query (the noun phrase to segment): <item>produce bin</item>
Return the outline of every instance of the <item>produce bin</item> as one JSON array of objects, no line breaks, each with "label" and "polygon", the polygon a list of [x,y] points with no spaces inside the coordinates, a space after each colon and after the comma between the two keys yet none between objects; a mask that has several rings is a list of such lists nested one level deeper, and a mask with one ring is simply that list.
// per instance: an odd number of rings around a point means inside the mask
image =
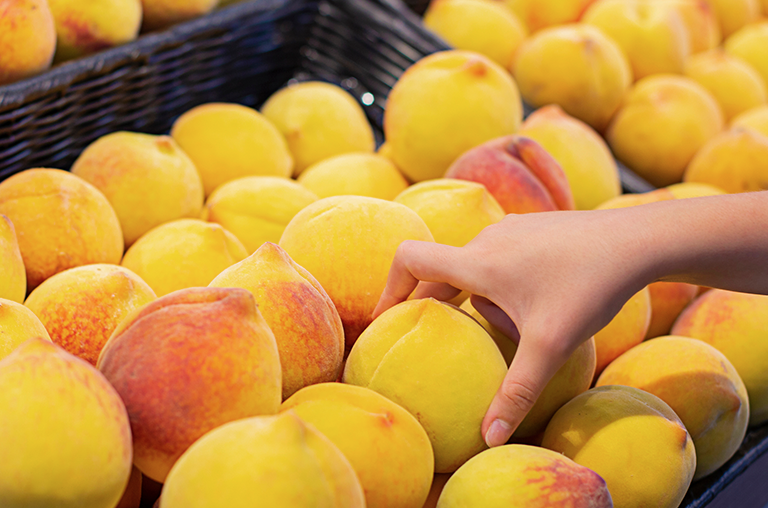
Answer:
[{"label": "produce bin", "polygon": [[[257,108],[272,93],[289,82],[316,79],[337,83],[351,93],[363,106],[381,143],[383,113],[388,92],[405,69],[423,56],[450,46],[423,28],[415,11],[423,10],[427,2],[409,2],[408,6],[399,0],[254,0],[228,7],[160,33],[145,35],[135,42],[65,64],[30,79],[0,87],[0,181],[31,166],[68,169],[82,150],[96,138],[119,129],[158,134],[167,132],[176,118],[194,106],[208,102],[235,102]],[[682,505],[687,508],[703,508],[768,450],[768,424],[749,431],[739,452],[717,472],[692,485]],[[653,188],[626,168],[621,167],[622,184],[627,192],[642,192]],[[768,489],[766,484],[754,488]]]}]

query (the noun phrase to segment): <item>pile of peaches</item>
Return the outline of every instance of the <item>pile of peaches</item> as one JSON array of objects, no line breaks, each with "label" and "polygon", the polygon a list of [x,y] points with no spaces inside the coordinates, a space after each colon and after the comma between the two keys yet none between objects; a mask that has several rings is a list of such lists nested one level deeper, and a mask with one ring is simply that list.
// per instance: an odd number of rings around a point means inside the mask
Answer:
[{"label": "pile of peaches", "polygon": [[[627,302],[611,323],[577,349],[552,380],[507,445],[488,450],[479,427],[516,351],[516,343],[483,319],[463,293],[449,303],[430,299],[408,300],[371,319],[398,247],[406,239],[461,246],[509,214],[619,207],[759,188],[767,173],[716,172],[711,158],[666,187],[645,194],[622,195],[615,160],[600,133],[555,101],[522,120],[525,72],[516,80],[504,67],[476,51],[452,50],[425,57],[405,72],[388,97],[384,126],[386,142],[375,152],[374,134],[360,105],[344,90],[328,83],[304,82],[277,91],[259,111],[236,104],[203,104],[178,117],[167,137],[117,131],[92,142],[69,169],[32,168],[0,182],[0,457],[0,507],[134,508],[155,502],[159,508],[319,507],[380,508],[550,506],[677,507],[693,482],[719,470],[740,447],[748,428],[768,421],[768,297],[662,282],[649,285]],[[675,101],[698,97],[712,108],[689,107],[686,115],[711,114],[722,124],[721,106],[699,85],[676,75],[662,78],[662,90],[636,94],[640,113],[679,114]],[[681,151],[689,146],[672,139],[678,124],[660,120],[668,131],[626,136],[620,126],[652,125],[634,113],[631,93],[608,129],[649,155],[655,140]],[[574,35],[553,40],[575,44],[564,62],[599,61],[606,40],[619,62],[623,53],[595,28],[568,28]],[[746,136],[768,147],[767,135],[748,125],[712,136]],[[564,91],[577,72],[552,72],[553,88]],[[160,498],[142,499],[142,484],[163,484]],[[581,103],[606,104],[581,89],[572,90]],[[610,75],[613,69],[597,65],[589,79]],[[545,56],[536,57],[541,75],[548,73]],[[686,127],[680,135],[693,136],[704,130]]]}]

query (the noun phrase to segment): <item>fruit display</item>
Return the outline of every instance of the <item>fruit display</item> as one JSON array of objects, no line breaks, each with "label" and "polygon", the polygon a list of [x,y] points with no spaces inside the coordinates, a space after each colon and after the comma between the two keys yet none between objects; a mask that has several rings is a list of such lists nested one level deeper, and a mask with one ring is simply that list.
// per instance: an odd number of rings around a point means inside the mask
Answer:
[{"label": "fruit display", "polygon": [[[398,248],[409,239],[459,249],[493,226],[518,214],[574,214],[763,189],[768,178],[768,84],[763,82],[759,1],[675,0],[432,0],[423,24],[458,48],[425,56],[392,84],[378,131],[360,102],[342,87],[321,81],[293,80],[254,107],[224,102],[201,103],[178,117],[166,133],[110,132],[87,146],[70,168],[30,168],[0,182],[0,454],[0,507],[242,508],[258,505],[292,508],[613,507],[679,507],[693,486],[727,467],[748,434],[768,420],[768,297],[663,281],[637,289],[608,324],[569,353],[506,445],[488,448],[480,424],[520,349],[520,335],[493,325],[474,296],[465,291],[445,301],[416,295],[375,316]],[[141,0],[145,31],[202,14],[218,3]],[[618,160],[659,188],[650,193],[622,194]]]}]

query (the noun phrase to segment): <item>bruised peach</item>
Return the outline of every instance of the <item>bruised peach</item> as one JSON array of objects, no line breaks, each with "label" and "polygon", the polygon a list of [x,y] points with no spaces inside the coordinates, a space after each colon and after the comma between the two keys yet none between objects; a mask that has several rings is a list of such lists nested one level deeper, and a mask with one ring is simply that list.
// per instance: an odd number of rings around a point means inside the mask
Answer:
[{"label": "bruised peach", "polygon": [[344,332],[338,313],[329,296],[312,275],[296,263],[277,245],[267,242],[246,259],[226,269],[211,282],[209,287],[239,287],[251,292],[267,324],[275,335],[282,368],[282,395],[284,400],[305,386],[322,382],[335,381],[341,373],[344,348]]},{"label": "bruised peach", "polygon": [[319,200],[305,208],[294,217],[285,229],[279,244],[294,261],[313,275],[329,295],[340,315],[344,328],[347,349],[351,348],[360,333],[371,323],[373,311],[386,285],[388,274],[398,246],[405,240],[433,241],[433,237],[424,221],[412,210],[401,204],[379,199],[357,196],[337,196]]},{"label": "bruised peach", "polygon": [[594,335],[596,358],[595,378],[614,360],[623,353],[644,341],[651,319],[651,303],[650,292],[647,287],[634,295],[626,302],[616,316],[602,329]]},{"label": "bruised peach", "polygon": [[560,166],[547,151],[531,139],[518,136],[506,136],[485,143],[466,152],[451,165],[446,173],[445,177],[472,181],[483,184],[501,206],[505,213],[526,213],[542,211],[571,210],[576,206],[565,174]]},{"label": "bruised peach", "polygon": [[49,277],[64,270],[78,266],[98,263],[119,264],[123,253],[123,236],[117,215],[104,195],[92,185],[68,172],[54,169],[30,169],[17,174],[0,183],[0,214],[6,215],[14,224],[27,275],[27,291],[31,291]]},{"label": "bruised peach", "polygon": [[3,3],[3,14],[0,18],[0,47],[4,49],[0,53],[0,86],[36,75],[50,67],[54,54],[56,43],[56,35],[53,17],[47,1],[37,0],[10,0]]},{"label": "bruised peach", "polygon": [[20,303],[0,298],[0,360],[6,357],[21,344],[32,338],[41,338],[50,341],[50,337],[44,325],[34,313],[26,307]]},{"label": "bruised peach", "polygon": [[138,309],[121,322],[101,352],[97,367],[115,388],[124,402],[129,414],[134,446],[134,463],[144,474],[162,483],[174,463],[190,445],[208,431],[225,423],[250,416],[276,413],[281,400],[281,374],[278,353],[274,336],[259,312],[252,295],[244,289],[194,288],[172,293]]},{"label": "bruised peach", "polygon": [[22,304],[26,295],[26,273],[23,260],[16,235],[15,229],[10,220],[5,215],[0,215],[0,298],[8,299]]},{"label": "bruised peach", "polygon": [[504,508],[512,506],[522,508],[555,507],[592,508],[613,508],[611,496],[604,480],[595,472],[558,453],[543,448],[517,444],[498,447],[484,451],[471,459],[452,475],[445,485],[437,504],[437,508]]},{"label": "bruised peach", "polygon": [[46,280],[31,293],[25,302],[25,306],[34,312],[45,326],[53,341],[70,353],[95,365],[101,350],[119,323],[134,310],[156,299],[155,294],[148,285],[130,270],[116,265],[97,264],[78,267],[63,271]]}]

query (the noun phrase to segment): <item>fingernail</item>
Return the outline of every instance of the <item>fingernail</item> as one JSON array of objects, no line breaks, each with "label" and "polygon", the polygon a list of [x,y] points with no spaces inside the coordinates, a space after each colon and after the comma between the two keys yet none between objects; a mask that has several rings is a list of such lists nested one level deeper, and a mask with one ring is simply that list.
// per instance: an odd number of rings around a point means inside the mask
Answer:
[{"label": "fingernail", "polygon": [[499,446],[505,444],[512,434],[512,428],[510,424],[500,419],[496,419],[492,423],[485,436],[485,441],[488,446],[491,447]]}]

